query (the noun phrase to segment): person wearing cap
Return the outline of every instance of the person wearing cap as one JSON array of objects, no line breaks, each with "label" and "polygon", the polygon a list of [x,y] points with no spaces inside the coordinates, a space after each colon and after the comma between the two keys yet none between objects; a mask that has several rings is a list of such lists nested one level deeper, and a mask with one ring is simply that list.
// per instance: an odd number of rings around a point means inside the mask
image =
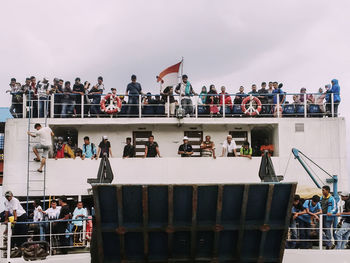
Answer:
[{"label": "person wearing cap", "polygon": [[342,191],[341,193],[340,191],[341,200],[345,202],[344,203],[343,212],[335,214],[338,216],[343,216],[342,221],[341,228],[336,230],[336,241],[337,239],[336,249],[345,249],[345,247],[349,239],[350,235],[350,199],[349,195],[350,193],[347,191]]},{"label": "person wearing cap", "polygon": [[112,157],[111,145],[109,141],[108,140],[108,136],[104,135],[102,138],[102,140],[99,145],[98,148],[97,156],[100,158],[102,158],[106,155],[108,158],[111,157]]},{"label": "person wearing cap", "polygon": [[131,158],[135,157],[135,148],[131,143],[131,139],[132,138],[128,137],[126,139],[126,144],[123,151],[123,159],[127,158]]},{"label": "person wearing cap", "polygon": [[11,89],[6,91],[7,94],[9,92],[12,96],[12,103],[10,108],[10,112],[14,118],[21,118],[22,116],[22,112],[23,104],[22,106],[24,89],[19,85],[18,86],[15,78],[11,78],[10,85],[9,83],[10,88]]},{"label": "person wearing cap", "polygon": [[196,95],[197,95],[193,90],[192,86],[188,80],[188,76],[187,75],[183,75],[182,78],[182,82],[178,84],[175,90],[176,93],[180,95],[181,103],[181,105],[185,111],[185,114],[188,116],[192,114],[193,112],[193,106],[191,98],[191,96]]},{"label": "person wearing cap", "polygon": [[223,142],[222,151],[221,157],[225,157],[223,156],[230,157],[236,157],[237,155],[237,154],[236,150],[237,146],[234,140],[233,140],[231,135],[227,135],[227,139]]},{"label": "person wearing cap", "polygon": [[37,95],[39,99],[39,118],[47,117],[49,112],[48,99],[50,92],[50,86],[49,81],[45,78],[44,77],[42,81],[38,81],[37,86],[36,84]]},{"label": "person wearing cap", "polygon": [[179,146],[178,153],[179,155],[180,153],[181,157],[191,157],[193,153],[193,149],[191,145],[189,143],[189,139],[186,135],[183,139],[183,144]]},{"label": "person wearing cap", "polygon": [[75,84],[73,85],[72,94],[73,94],[72,97],[74,98],[75,102],[75,113],[79,118],[79,116],[81,113],[82,96],[86,95],[85,94],[85,91],[84,86],[81,82],[81,80],[78,76],[75,80]]},{"label": "person wearing cap", "polygon": [[142,88],[140,84],[141,83],[136,82],[137,78],[136,75],[132,75],[131,77],[131,81],[127,86],[125,95],[128,96],[128,104],[130,104],[128,108],[127,114],[130,116],[135,115],[133,116],[138,115],[139,112],[137,111],[139,110],[138,106],[139,102],[139,95],[142,95]]},{"label": "person wearing cap", "polygon": [[11,244],[12,247],[16,247],[14,246],[20,247],[25,241],[26,243],[26,237],[23,235],[27,235],[28,229],[28,225],[26,224],[16,224],[16,222],[26,222],[27,220],[27,216],[26,212],[21,205],[18,199],[14,197],[12,192],[11,191],[7,191],[6,193],[5,191],[5,219],[4,223],[8,223],[9,219],[9,213],[13,214],[14,218],[13,224],[14,223],[15,224],[13,230],[13,234],[14,236],[21,235],[18,237],[13,237]]}]

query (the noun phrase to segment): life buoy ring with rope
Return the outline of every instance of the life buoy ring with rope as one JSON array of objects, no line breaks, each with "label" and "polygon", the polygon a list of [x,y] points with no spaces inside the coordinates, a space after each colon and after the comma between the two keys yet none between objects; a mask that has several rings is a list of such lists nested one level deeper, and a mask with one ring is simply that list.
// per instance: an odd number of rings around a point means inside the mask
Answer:
[{"label": "life buoy ring with rope", "polygon": [[[117,113],[121,111],[122,103],[121,99],[117,96],[112,94],[107,94],[101,101],[100,103],[101,111],[106,113],[108,114],[112,114]],[[106,102],[109,101],[109,103]]]},{"label": "life buoy ring with rope", "polygon": [[92,231],[93,226],[92,221],[92,217],[90,216],[87,218],[90,219],[86,221],[86,239],[89,243],[91,241]]},{"label": "life buoy ring with rope", "polygon": [[[259,114],[262,108],[262,104],[260,100],[258,98],[251,95],[247,97],[242,101],[241,108],[243,113],[250,116],[255,116]],[[256,106],[253,105],[253,102],[255,102]],[[249,106],[247,109],[246,105],[250,105]]]}]

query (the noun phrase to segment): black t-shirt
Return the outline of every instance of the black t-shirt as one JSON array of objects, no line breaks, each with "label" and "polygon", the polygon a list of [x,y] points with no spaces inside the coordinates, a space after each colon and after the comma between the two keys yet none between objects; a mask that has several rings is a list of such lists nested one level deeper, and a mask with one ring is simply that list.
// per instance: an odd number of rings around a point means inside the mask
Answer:
[{"label": "black t-shirt", "polygon": [[[173,95],[172,95],[173,93],[167,95],[163,95],[163,99],[166,104],[167,102],[167,98],[169,95],[169,101],[170,103],[174,103],[175,101],[175,99]],[[170,86],[169,86],[165,88],[163,92],[164,93],[169,93],[171,88],[174,88]]]},{"label": "black t-shirt", "polygon": [[[65,216],[70,214],[70,210],[68,205],[65,205],[61,207],[60,213],[58,219],[63,219]],[[68,222],[58,222],[57,226],[59,230],[59,232],[64,232],[67,227]]]},{"label": "black t-shirt", "polygon": [[[350,212],[350,197],[349,199],[345,201],[344,208],[343,212]],[[350,216],[344,216],[343,219],[344,217],[344,222],[349,223],[350,223]]]},{"label": "black t-shirt", "polygon": [[148,149],[146,158],[147,157],[155,157],[157,156],[157,152],[156,149],[158,146],[157,142],[154,141],[152,144],[150,142],[146,142],[146,144],[145,144],[147,147]]},{"label": "black t-shirt", "polygon": [[[81,84],[74,84],[73,89],[74,92],[80,92],[85,93],[84,85],[80,83]],[[81,95],[79,94],[75,94],[73,95],[74,97],[76,102],[80,103],[81,99]]]},{"label": "black t-shirt", "polygon": [[111,146],[110,142],[108,140],[106,143],[103,141],[101,141],[99,145],[99,146],[101,149],[100,156],[98,157],[102,158],[105,152],[107,155],[108,158],[109,156],[109,149]]},{"label": "black t-shirt", "polygon": [[[192,146],[189,144],[183,144],[179,146],[179,150],[177,151],[191,152],[193,151]],[[189,157],[192,155],[185,154],[181,154],[181,157]]]},{"label": "black t-shirt", "polygon": [[72,98],[72,93],[71,93],[72,91],[70,87],[65,87],[63,91],[64,92],[62,96],[61,97],[61,102],[66,103],[72,103],[74,100],[73,96]]},{"label": "black t-shirt", "polygon": [[123,153],[123,157],[135,157],[135,147],[133,145],[129,144],[130,145],[125,145]]},{"label": "black t-shirt", "polygon": [[258,90],[259,97],[260,96],[263,98],[259,98],[262,104],[267,104],[268,102],[268,90],[266,89],[262,89]]}]

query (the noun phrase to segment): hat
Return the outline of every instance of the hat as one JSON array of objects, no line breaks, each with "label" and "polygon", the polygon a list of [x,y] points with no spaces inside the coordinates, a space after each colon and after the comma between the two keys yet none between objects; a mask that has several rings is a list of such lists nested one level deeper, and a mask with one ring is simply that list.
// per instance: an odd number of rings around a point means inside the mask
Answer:
[{"label": "hat", "polygon": [[5,197],[13,196],[13,193],[10,191],[6,191],[5,193]]},{"label": "hat", "polygon": [[345,197],[349,196],[349,192],[347,191],[341,191],[340,194],[340,196],[344,196]]},{"label": "hat", "polygon": [[182,79],[187,78],[189,77],[185,74],[183,76],[182,74]]},{"label": "hat", "polygon": [[108,136],[104,135],[103,138],[104,140],[108,139]]},{"label": "hat", "polygon": [[116,88],[111,88],[111,91],[116,90]]},{"label": "hat", "polygon": [[189,139],[186,135],[185,137],[184,135],[183,140],[189,140]]}]

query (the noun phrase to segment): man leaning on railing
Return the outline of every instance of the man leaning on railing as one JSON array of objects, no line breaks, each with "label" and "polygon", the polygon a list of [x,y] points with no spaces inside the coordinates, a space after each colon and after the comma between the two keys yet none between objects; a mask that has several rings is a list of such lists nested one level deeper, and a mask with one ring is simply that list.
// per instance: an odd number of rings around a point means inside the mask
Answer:
[{"label": "man leaning on railing", "polygon": [[332,235],[331,228],[333,224],[334,218],[335,213],[336,215],[336,208],[337,210],[335,198],[330,194],[330,187],[326,185],[322,187],[322,196],[320,201],[321,203],[322,214],[326,215],[323,219],[323,230],[325,235],[324,239],[326,247],[326,249],[332,249],[336,246],[332,243]]},{"label": "man leaning on railing", "polygon": [[336,241],[337,239],[336,249],[345,249],[345,247],[348,241],[350,234],[350,203],[349,192],[347,191],[343,191],[340,193],[341,199],[345,202],[344,204],[344,208],[342,213],[337,213],[337,216],[346,215],[342,218],[341,227],[341,228],[336,231]]}]

